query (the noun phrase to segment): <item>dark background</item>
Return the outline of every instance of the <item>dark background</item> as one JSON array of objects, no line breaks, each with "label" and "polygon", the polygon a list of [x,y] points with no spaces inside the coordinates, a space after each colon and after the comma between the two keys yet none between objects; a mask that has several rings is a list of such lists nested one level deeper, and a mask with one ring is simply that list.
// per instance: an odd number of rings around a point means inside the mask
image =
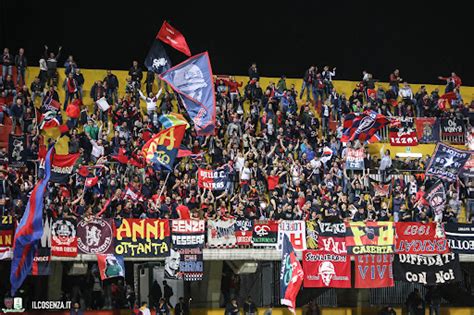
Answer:
[{"label": "dark background", "polygon": [[[337,79],[359,80],[364,69],[372,73],[375,78],[385,81],[395,68],[399,68],[403,79],[413,83],[444,83],[436,78],[440,75],[448,75],[453,71],[460,75],[464,84],[474,85],[474,62],[471,42],[473,26],[467,2],[444,1],[440,3],[424,1],[337,1],[333,0],[265,2],[261,1],[210,1],[205,6],[203,1],[117,1],[85,0],[53,2],[49,1],[0,0],[0,47],[8,47],[16,53],[18,47],[24,47],[30,64],[36,66],[45,44],[55,51],[59,45],[63,46],[61,65],[68,54],[73,54],[79,66],[85,68],[98,68],[127,69],[135,58],[142,64],[149,48],[164,19],[183,33],[193,54],[209,50],[214,74],[246,74],[251,61],[256,61],[262,76],[276,76],[285,74],[289,77],[301,77],[308,66],[313,63],[321,69],[324,65],[337,66]],[[184,60],[185,56],[168,46],[168,53],[174,64]]]}]

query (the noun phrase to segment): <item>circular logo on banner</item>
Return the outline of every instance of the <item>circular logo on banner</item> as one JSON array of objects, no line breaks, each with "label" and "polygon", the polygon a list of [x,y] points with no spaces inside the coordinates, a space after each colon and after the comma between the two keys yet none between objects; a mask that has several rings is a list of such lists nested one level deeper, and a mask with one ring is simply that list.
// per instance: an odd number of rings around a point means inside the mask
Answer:
[{"label": "circular logo on banner", "polygon": [[78,232],[77,243],[78,241],[78,249],[82,252],[86,254],[102,254],[107,253],[112,245],[113,237],[112,228],[108,221],[102,219],[96,218],[87,221],[83,220],[79,222],[77,230]]},{"label": "circular logo on banner", "polygon": [[52,238],[56,244],[60,246],[63,245],[68,246],[72,244],[76,235],[76,230],[73,223],[67,220],[58,220],[53,223],[51,232]]},{"label": "circular logo on banner", "polygon": [[358,134],[367,132],[368,130],[374,126],[375,122],[374,118],[370,116],[365,116],[367,117],[362,118],[358,127],[355,133]]},{"label": "circular logo on banner", "polygon": [[432,199],[431,197],[430,204],[431,207],[436,207],[441,206],[444,202],[445,201],[442,192],[436,192]]},{"label": "circular logo on banner", "polygon": [[265,236],[269,234],[270,227],[268,226],[262,225],[258,225],[256,226],[255,226],[254,230],[257,235],[257,236],[261,237]]}]

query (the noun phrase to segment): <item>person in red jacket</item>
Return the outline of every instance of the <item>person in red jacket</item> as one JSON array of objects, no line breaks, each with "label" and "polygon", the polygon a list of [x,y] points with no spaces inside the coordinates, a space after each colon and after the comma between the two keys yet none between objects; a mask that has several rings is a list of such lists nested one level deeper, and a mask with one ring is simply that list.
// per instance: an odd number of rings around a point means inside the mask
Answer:
[{"label": "person in red jacket", "polygon": [[64,110],[66,110],[69,102],[73,100],[75,96],[78,97],[78,85],[73,73],[69,73],[68,77],[65,80],[63,86],[65,93]]},{"label": "person in red jacket", "polygon": [[235,97],[236,99],[239,95],[239,88],[242,87],[243,83],[244,82],[237,83],[239,82],[236,82],[234,77],[231,77],[227,84],[228,85],[230,94],[231,102],[233,104]]},{"label": "person in red jacket", "polygon": [[438,79],[447,81],[448,84],[450,78],[454,83],[454,88],[460,88],[461,84],[462,86],[462,81],[460,77],[454,72],[452,72],[450,77],[445,77],[439,76]]}]

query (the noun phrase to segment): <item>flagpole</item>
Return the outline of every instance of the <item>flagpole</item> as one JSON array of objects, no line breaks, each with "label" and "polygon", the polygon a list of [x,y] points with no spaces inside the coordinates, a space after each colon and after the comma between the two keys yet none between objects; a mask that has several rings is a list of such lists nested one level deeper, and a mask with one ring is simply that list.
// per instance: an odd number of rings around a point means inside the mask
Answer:
[{"label": "flagpole", "polygon": [[159,201],[163,192],[169,177],[171,172],[168,172],[167,176],[166,177],[165,181],[163,185],[163,187],[162,187],[157,199],[159,200],[157,201]]}]

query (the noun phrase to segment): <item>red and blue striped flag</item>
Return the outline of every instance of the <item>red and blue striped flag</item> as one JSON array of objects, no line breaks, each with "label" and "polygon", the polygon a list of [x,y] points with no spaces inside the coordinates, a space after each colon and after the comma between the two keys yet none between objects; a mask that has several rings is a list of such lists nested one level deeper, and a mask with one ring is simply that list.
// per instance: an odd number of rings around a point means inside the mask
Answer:
[{"label": "red and blue striped flag", "polygon": [[343,126],[343,135],[341,139],[342,142],[346,142],[351,141],[358,140],[362,143],[366,142],[376,142],[377,138],[376,133],[382,128],[390,122],[387,117],[374,111],[370,111],[368,110],[359,115],[351,113],[345,116]]},{"label": "red and blue striped flag", "polygon": [[48,152],[45,158],[44,177],[37,182],[31,194],[23,216],[16,230],[14,241],[13,254],[10,279],[11,285],[11,294],[14,295],[32,269],[33,261],[39,241],[43,233],[43,197],[51,175],[51,158],[53,147]]}]

